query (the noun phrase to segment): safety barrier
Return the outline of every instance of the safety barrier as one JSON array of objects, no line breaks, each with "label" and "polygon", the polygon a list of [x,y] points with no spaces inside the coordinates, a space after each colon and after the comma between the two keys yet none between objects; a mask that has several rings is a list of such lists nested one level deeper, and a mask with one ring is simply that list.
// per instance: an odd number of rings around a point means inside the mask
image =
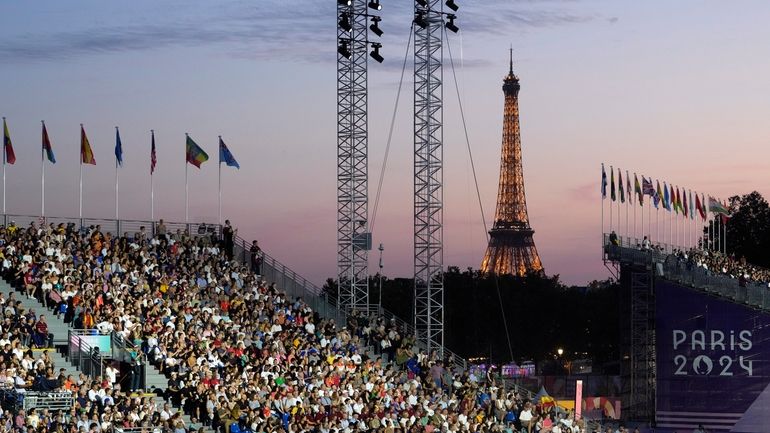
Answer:
[{"label": "safety barrier", "polygon": [[68,391],[58,392],[49,392],[27,391],[21,394],[23,401],[23,410],[36,409],[47,409],[51,411],[59,411],[57,410],[67,411],[71,410],[74,404],[74,397],[72,393]]}]

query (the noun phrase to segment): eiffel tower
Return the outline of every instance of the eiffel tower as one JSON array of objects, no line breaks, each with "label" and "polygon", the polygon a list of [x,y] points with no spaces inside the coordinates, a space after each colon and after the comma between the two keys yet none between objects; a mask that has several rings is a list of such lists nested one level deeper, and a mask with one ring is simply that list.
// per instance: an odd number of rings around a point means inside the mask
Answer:
[{"label": "eiffel tower", "polygon": [[505,97],[501,164],[496,212],[493,228],[489,232],[490,236],[489,243],[481,265],[481,271],[485,273],[510,274],[521,276],[534,272],[539,273],[544,271],[533,238],[534,231],[530,226],[527,212],[523,173],[519,116],[518,95],[520,88],[519,79],[513,72],[512,49],[511,50],[509,74],[504,78],[503,90]]}]

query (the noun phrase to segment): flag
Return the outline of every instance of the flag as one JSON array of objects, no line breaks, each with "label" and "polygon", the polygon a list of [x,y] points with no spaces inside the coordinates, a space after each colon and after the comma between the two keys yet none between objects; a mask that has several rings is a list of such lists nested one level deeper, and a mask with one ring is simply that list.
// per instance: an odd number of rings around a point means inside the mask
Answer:
[{"label": "flag", "polygon": [[[659,180],[656,180],[656,195],[657,197],[656,208],[658,208],[657,203],[663,201],[663,193],[660,185]],[[665,208],[665,203],[663,203],[663,207]]]},{"label": "flag", "polygon": [[729,212],[727,208],[721,203],[717,200],[710,196],[708,204],[708,210],[713,213],[729,216]]},{"label": "flag", "polygon": [[116,142],[115,149],[116,165],[122,167],[122,143],[120,137],[118,128],[116,126]]},{"label": "flag", "polygon": [[626,190],[628,197],[629,204],[632,205],[633,203],[633,195],[631,185],[630,178],[628,170],[626,170]]},{"label": "flag", "polygon": [[602,199],[605,199],[607,195],[607,178],[603,162],[602,165],[602,170],[601,189]]},{"label": "flag", "polygon": [[611,199],[612,201],[616,201],[615,181],[614,170],[612,166],[611,167],[611,174],[610,191]]},{"label": "flag", "polygon": [[689,190],[689,215],[691,220],[694,219],[695,215],[695,209],[691,190]]},{"label": "flag", "polygon": [[676,199],[674,202],[674,203],[676,206],[676,210],[679,210],[677,211],[682,212],[682,197],[679,196],[679,187],[676,187]]},{"label": "flag", "polygon": [[4,150],[4,163],[6,162],[9,164],[13,165],[16,160],[15,153],[12,146],[12,143],[6,121],[3,117],[4,141],[3,139],[4,146],[3,144]]},{"label": "flag", "polygon": [[618,183],[620,198],[621,203],[625,203],[625,195],[623,182],[622,177],[621,169],[619,169],[618,172]]},{"label": "flag", "polygon": [[42,127],[42,148],[45,153],[47,158],[51,163],[55,164],[56,162],[55,156],[53,152],[52,147],[47,131],[45,124],[43,122]]},{"label": "flag", "polygon": [[696,209],[698,210],[700,217],[704,220],[706,220],[706,213],[701,201],[699,197],[696,192],[695,196],[696,198]]},{"label": "flag", "polygon": [[685,189],[683,187],[682,192],[682,211],[685,217],[688,217],[688,208],[687,193]]},{"label": "flag", "polygon": [[647,179],[642,176],[643,194],[645,195],[649,195],[652,199],[654,196],[655,192],[651,182],[651,179]]},{"label": "flag", "polygon": [[671,210],[671,205],[670,201],[669,190],[664,180],[663,192],[664,191],[663,207],[670,212]]},{"label": "flag", "polygon": [[81,125],[81,164],[87,164],[94,165],[96,164],[95,160],[94,155],[82,124]]},{"label": "flag", "polygon": [[676,207],[676,193],[674,193],[674,185],[670,185],[668,186],[671,191],[669,195],[669,206],[673,209],[670,209],[679,214],[679,208]]},{"label": "flag", "polygon": [[199,168],[203,162],[206,162],[209,158],[206,152],[194,142],[192,138],[191,139],[188,134],[186,138],[186,161],[191,164]]},{"label": "flag", "polygon": [[219,137],[219,163],[225,162],[227,166],[236,167],[238,170],[240,167],[238,163],[233,156],[223,141],[221,137]]},{"label": "flag", "polygon": [[728,222],[732,217],[729,213],[729,209],[726,201],[725,201],[721,203],[723,206],[727,211],[727,213],[725,213],[721,214],[721,223],[723,224],[727,224]]},{"label": "flag", "polygon": [[151,131],[151,166],[150,164],[151,175],[153,174],[157,163],[156,151],[156,147],[154,135],[154,131]]},{"label": "flag", "polygon": [[635,175],[635,181],[634,191],[637,195],[640,206],[643,205],[643,195],[641,187],[636,172]]}]

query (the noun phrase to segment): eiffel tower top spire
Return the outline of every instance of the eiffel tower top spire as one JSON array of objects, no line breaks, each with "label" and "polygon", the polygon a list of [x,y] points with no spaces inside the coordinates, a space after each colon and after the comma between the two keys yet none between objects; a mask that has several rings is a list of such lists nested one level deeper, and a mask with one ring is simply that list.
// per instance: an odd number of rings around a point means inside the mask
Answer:
[{"label": "eiffel tower top spire", "polygon": [[488,247],[481,265],[481,271],[502,274],[512,274],[521,276],[531,272],[542,272],[543,268],[533,240],[534,230],[530,227],[525,197],[520,129],[518,95],[520,88],[519,80],[513,72],[512,48],[510,52],[509,74],[504,78],[503,89],[505,97],[500,172],[496,212]]}]

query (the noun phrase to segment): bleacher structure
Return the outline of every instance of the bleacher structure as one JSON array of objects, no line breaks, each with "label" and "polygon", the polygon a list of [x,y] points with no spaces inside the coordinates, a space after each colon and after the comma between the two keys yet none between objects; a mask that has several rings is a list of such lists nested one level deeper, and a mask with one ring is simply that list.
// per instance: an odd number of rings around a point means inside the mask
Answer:
[{"label": "bleacher structure", "polygon": [[[58,352],[52,352],[55,364],[66,368],[66,373],[76,376],[80,372],[90,375],[101,375],[107,361],[128,361],[133,356],[143,356],[141,351],[115,334],[110,336],[109,351],[95,350],[81,336],[93,335],[95,330],[73,330],[58,317],[48,313],[49,330],[54,336],[54,346],[61,348],[68,355],[66,359]],[[343,324],[347,322],[347,313],[344,308],[338,308],[337,303],[327,297],[323,290],[262,250],[261,277],[269,283],[273,283],[289,297],[299,297],[324,318]],[[144,227],[147,236],[154,236],[155,225],[152,221],[132,220],[88,219],[28,216],[20,215],[1,215],[3,226],[13,223],[19,227],[27,227],[31,223],[56,225],[74,223],[77,227],[86,228],[99,225],[103,233],[134,234]],[[52,408],[67,405],[71,407],[74,397],[70,393],[54,392],[28,394],[29,398],[14,394],[20,408]],[[165,222],[169,234],[178,230],[188,232],[192,236],[220,236],[222,227],[216,224]],[[144,365],[141,387],[152,395],[153,389],[164,390],[168,385],[168,379],[142,357],[140,362]],[[244,264],[250,264],[250,243],[240,237],[235,237],[234,258]],[[400,328],[414,336],[414,326],[384,309],[380,309],[379,314],[387,320],[394,320]],[[443,347],[444,358],[450,358],[457,368],[465,369],[469,366],[466,360]],[[46,311],[46,307],[36,300],[20,296],[24,308],[34,308],[38,311]],[[0,291],[7,295],[15,290],[11,285],[4,281],[0,281]],[[531,397],[532,393],[511,383],[513,388],[523,395]],[[160,404],[171,403],[158,396],[154,397]],[[189,416],[184,415],[184,420],[189,423]]]},{"label": "bleacher structure", "polygon": [[713,273],[677,258],[678,248],[671,245],[656,245],[650,248],[642,248],[643,240],[629,237],[618,237],[615,245],[611,242],[609,233],[603,236],[603,258],[607,267],[612,270],[621,287],[621,353],[622,403],[624,410],[624,418],[654,424],[656,417],[657,354],[656,327],[656,281],[668,281],[720,299],[762,311],[770,311],[770,291],[766,285],[740,281],[735,278]]}]

